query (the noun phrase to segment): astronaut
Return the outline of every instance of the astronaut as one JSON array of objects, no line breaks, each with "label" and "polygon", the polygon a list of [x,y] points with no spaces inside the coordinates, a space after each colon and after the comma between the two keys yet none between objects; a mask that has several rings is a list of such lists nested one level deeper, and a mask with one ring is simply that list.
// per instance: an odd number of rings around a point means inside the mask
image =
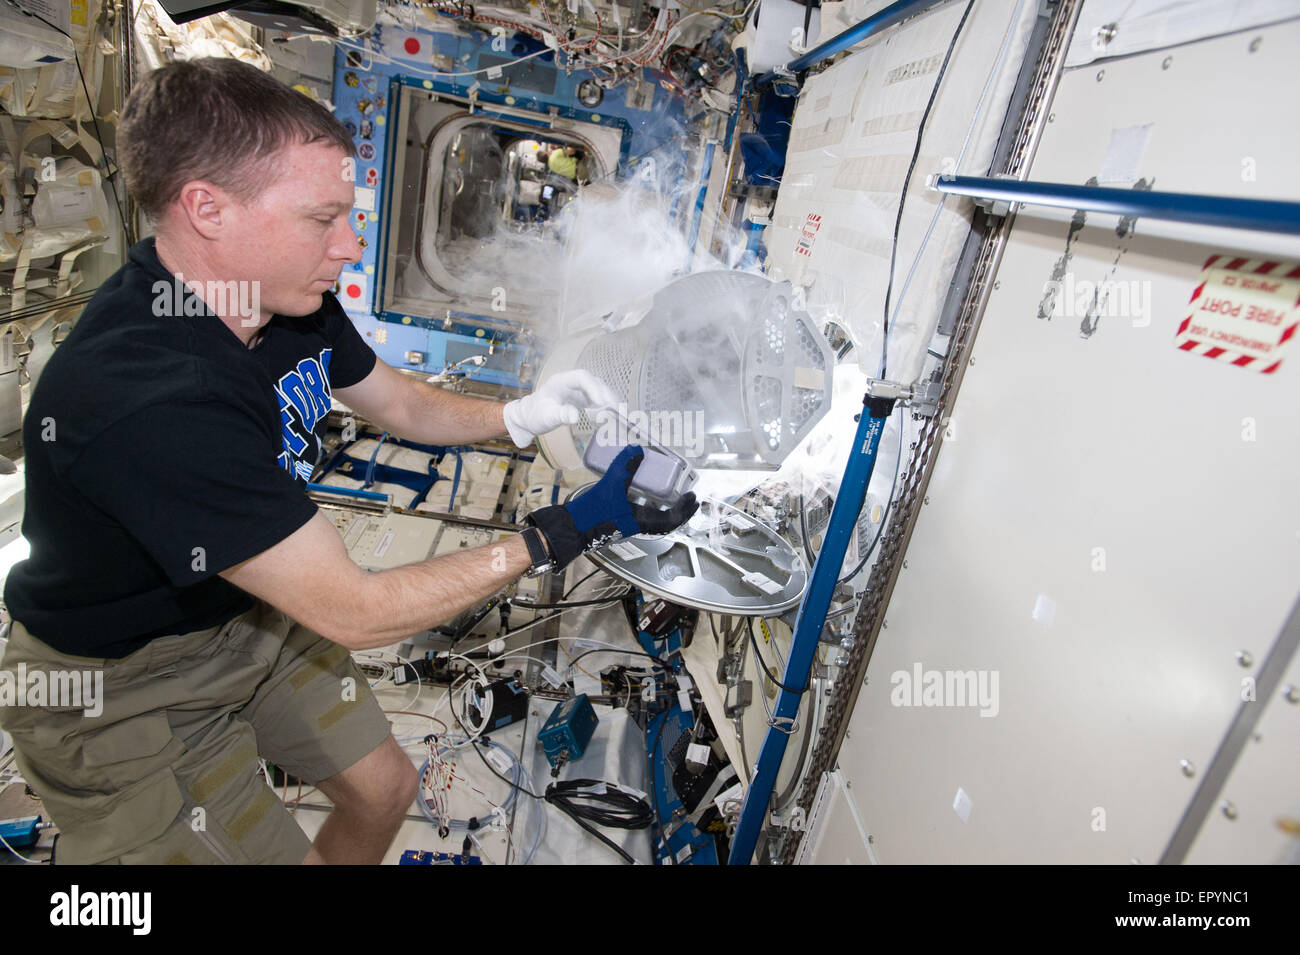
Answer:
[{"label": "astronaut", "polygon": [[[598,542],[622,535],[666,532],[691,517],[696,503],[688,494],[667,512],[630,504],[626,490],[643,456],[629,446],[598,485],[566,504],[537,510],[522,535],[374,574],[353,564],[336,529],[306,495],[333,396],[395,436],[453,446],[507,433],[520,448],[590,408],[616,402],[605,383],[583,371],[554,376],[531,394],[505,404],[454,394],[400,374],[376,358],[331,291],[344,269],[361,258],[353,227],[352,140],[327,109],[238,60],[199,59],[167,65],[137,83],[122,113],[117,149],[128,186],[155,229],[101,287],[43,371],[25,418],[29,559],[12,569],[4,594],[13,622],[2,668],[51,680],[69,672],[103,672],[98,715],[65,704],[0,708],[24,775],[60,829],[59,862],[259,862],[376,863],[382,859],[416,793],[418,778],[348,651],[382,647],[454,617],[531,570],[558,569]],[[263,780],[259,757],[319,788],[336,808],[311,843]]]}]

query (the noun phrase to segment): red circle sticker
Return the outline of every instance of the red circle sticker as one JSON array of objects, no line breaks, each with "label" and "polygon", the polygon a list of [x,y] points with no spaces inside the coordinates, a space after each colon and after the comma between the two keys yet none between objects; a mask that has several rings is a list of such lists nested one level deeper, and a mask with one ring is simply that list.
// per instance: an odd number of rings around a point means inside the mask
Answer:
[{"label": "red circle sticker", "polygon": [[419,40],[413,37],[408,37],[404,43],[404,48],[405,52],[412,55],[417,54],[420,50],[420,44]]},{"label": "red circle sticker", "polygon": [[351,298],[356,298],[360,297],[361,291],[360,287],[355,284],[349,284],[346,288],[346,295]]}]

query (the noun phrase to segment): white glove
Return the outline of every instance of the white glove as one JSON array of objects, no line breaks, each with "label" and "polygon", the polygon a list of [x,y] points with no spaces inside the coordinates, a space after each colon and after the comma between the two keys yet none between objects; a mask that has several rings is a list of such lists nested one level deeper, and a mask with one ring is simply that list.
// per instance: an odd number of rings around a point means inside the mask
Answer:
[{"label": "white glove", "polygon": [[578,369],[557,374],[548,379],[532,393],[505,405],[503,411],[506,427],[514,443],[521,448],[527,447],[539,435],[543,435],[563,425],[572,425],[578,422],[581,411],[589,409],[616,408],[620,402],[618,396],[604,381],[587,371]]}]

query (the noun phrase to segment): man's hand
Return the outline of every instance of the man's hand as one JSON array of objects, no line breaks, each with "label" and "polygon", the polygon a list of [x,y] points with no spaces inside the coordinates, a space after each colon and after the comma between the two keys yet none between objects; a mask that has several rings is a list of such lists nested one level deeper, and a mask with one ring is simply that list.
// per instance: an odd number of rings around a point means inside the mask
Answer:
[{"label": "man's hand", "polygon": [[503,411],[504,421],[511,438],[519,448],[527,447],[539,435],[543,435],[563,425],[577,424],[581,411],[596,408],[617,407],[620,398],[602,379],[584,370],[572,370],[550,377],[536,390],[527,396],[507,403]]},{"label": "man's hand", "polygon": [[527,522],[539,528],[545,537],[555,569],[561,569],[582,553],[616,539],[641,534],[664,534],[680,526],[694,515],[698,507],[694,493],[687,492],[667,510],[630,503],[627,495],[635,473],[644,459],[643,448],[630,444],[622,450],[599,482],[566,504],[541,508],[528,515]]}]

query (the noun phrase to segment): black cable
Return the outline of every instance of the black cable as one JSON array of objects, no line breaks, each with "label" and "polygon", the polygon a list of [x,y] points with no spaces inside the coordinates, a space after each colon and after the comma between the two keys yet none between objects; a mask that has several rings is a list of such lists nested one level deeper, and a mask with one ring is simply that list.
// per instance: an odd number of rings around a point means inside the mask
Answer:
[{"label": "black cable", "polygon": [[602,781],[587,779],[576,779],[553,783],[546,789],[545,800],[567,814],[582,828],[598,838],[630,864],[635,864],[635,858],[603,834],[586,823],[590,822],[597,826],[627,830],[647,829],[655,820],[650,807],[643,798],[617,789],[608,789],[603,793],[580,791],[602,785]]},{"label": "black cable", "polygon": [[871,543],[857,565],[836,582],[842,584],[854,578],[865,566],[870,559],[880,541],[888,521],[889,514],[895,501],[895,494],[901,469],[903,433],[900,425],[899,447],[894,470],[895,474],[891,486],[889,496],[878,527]]},{"label": "black cable", "polygon": [[[69,39],[72,47],[74,61],[87,102],[88,109],[101,152],[101,157],[104,164],[105,178],[113,195],[114,203],[124,230],[123,238],[130,245],[132,237],[116,189],[108,159],[104,139],[97,120],[95,104],[91,98],[76,49],[76,42],[70,34],[38,14],[23,8],[14,0],[8,0],[9,4],[25,15],[33,17]],[[18,157],[14,156],[14,163],[18,164]]]},{"label": "black cable", "polygon": [[777,679],[768,668],[760,653],[756,638],[753,631],[753,617],[748,617],[747,621],[748,635],[754,651],[756,661],[772,684],[785,691],[796,694],[803,694],[807,689],[807,685],[802,689],[797,689],[787,686]]},{"label": "black cable", "polygon": [[845,583],[857,575],[865,566],[870,559],[881,538],[885,526],[893,503],[893,494],[887,503],[882,515],[880,525],[867,550],[857,565],[840,579],[837,583]]},{"label": "black cable", "polygon": [[[888,499],[878,527],[870,545],[856,566],[837,580],[838,584],[846,583],[858,574],[865,566],[870,559],[880,541],[895,499],[895,493],[901,468],[902,446],[902,435],[900,430],[899,449],[894,469],[895,473]],[[809,561],[810,571],[815,564],[816,555],[812,554],[807,538],[808,534],[804,506],[804,497],[800,495],[800,530]]]},{"label": "black cable", "polygon": [[635,859],[623,849],[603,834],[591,826],[564,801],[555,801],[550,798],[550,790],[548,789],[547,801],[568,815],[583,829],[604,843],[619,855],[629,864],[635,864]]},{"label": "black cable", "polygon": [[507,778],[488,762],[479,749],[479,740],[473,737],[457,713],[453,700],[449,706],[453,716],[470,741],[475,752],[488,770],[515,789],[534,799],[545,800],[570,816],[579,826],[605,843],[624,858],[630,864],[635,864],[635,860],[622,849],[598,831],[589,826],[566,802],[551,798],[551,786],[545,795],[539,795]]},{"label": "black cable", "polygon": [[925,127],[959,37],[973,8],[975,0],[969,0],[950,42],[919,124],[912,156],[903,182],[893,234],[889,272],[884,303],[883,339],[880,378],[885,380],[889,335],[889,310],[901,222],[907,194],[921,148]]},{"label": "black cable", "polygon": [[579,660],[588,655],[601,652],[610,653],[625,653],[643,656],[651,660],[664,670],[671,671],[671,667],[667,662],[660,658],[640,650],[609,647],[611,648],[597,648],[585,650],[576,656],[570,659],[568,666],[574,666]]},{"label": "black cable", "polygon": [[[651,808],[644,798],[618,788],[609,788],[609,784],[599,780],[585,779],[573,779],[553,782],[548,787],[546,797],[548,802],[556,803],[567,802],[574,811],[583,818],[603,827],[633,830],[648,828],[653,821]],[[593,791],[597,786],[606,786],[606,791],[602,793]]]},{"label": "black cable", "polygon": [[0,316],[0,324],[8,324],[15,321],[21,321],[37,317],[52,311],[73,308],[87,304],[98,291],[98,287],[85,291],[52,298],[42,298],[41,293],[45,290],[29,289],[29,296],[39,299],[19,310],[6,312]]},{"label": "black cable", "polygon": [[[595,799],[600,798],[595,794],[570,794],[557,789],[562,786],[594,786],[599,781],[585,780],[575,780],[551,784],[544,795],[539,795],[509,779],[489,763],[479,748],[480,739],[475,738],[456,711],[455,701],[451,700],[449,707],[453,716],[486,768],[495,776],[531,798],[543,800],[569,815],[580,827],[603,842],[630,864],[635,864],[635,859],[619,846],[584,821],[584,816],[605,825],[624,829],[646,828],[651,822],[647,815],[644,822],[638,825],[630,824],[641,820],[642,814],[619,815],[617,811],[594,809],[582,806],[574,801],[579,796]],[[631,800],[636,800],[631,794],[618,792],[616,796]]]},{"label": "black cable", "polygon": [[514,606],[520,609],[528,610],[537,609],[564,609],[588,606],[596,606],[622,600],[622,595],[615,597],[600,598],[588,600],[551,603],[529,603],[516,600]]},{"label": "black cable", "polygon": [[565,599],[577,589],[583,583],[602,571],[602,569],[598,567],[577,581],[567,590],[563,594],[561,599]]},{"label": "black cable", "polygon": [[[512,628],[505,629],[497,638],[503,638],[533,627],[544,621],[560,616],[563,610],[585,606],[599,606],[619,602],[624,595],[583,601],[562,602],[553,604],[535,604],[515,601],[514,606],[520,609],[544,609],[561,608],[559,612],[549,614]],[[582,583],[597,573],[602,572],[599,568],[574,584],[562,597],[562,601]],[[483,618],[490,611],[490,607],[483,614]]]},{"label": "black cable", "polygon": [[469,730],[456,712],[455,701],[451,700],[448,707],[456,721],[473,747],[474,751],[486,767],[497,777],[515,789],[534,799],[542,799],[543,797],[518,784],[501,773],[487,761],[478,747],[480,741]]},{"label": "black cable", "polygon": [[450,628],[442,627],[438,628],[437,632],[450,636],[452,647],[469,636],[473,630],[480,623],[499,605],[504,606],[503,602],[494,597],[485,602],[478,610],[473,612],[469,619],[449,635],[446,631]]},{"label": "black cable", "polygon": [[[535,619],[524,624],[509,629],[500,634],[500,638],[508,637],[516,633],[536,626],[543,621],[549,620],[562,615],[565,611],[561,610]],[[598,603],[611,604],[619,601],[621,597],[603,599]],[[522,609],[527,605],[519,604]]]}]

